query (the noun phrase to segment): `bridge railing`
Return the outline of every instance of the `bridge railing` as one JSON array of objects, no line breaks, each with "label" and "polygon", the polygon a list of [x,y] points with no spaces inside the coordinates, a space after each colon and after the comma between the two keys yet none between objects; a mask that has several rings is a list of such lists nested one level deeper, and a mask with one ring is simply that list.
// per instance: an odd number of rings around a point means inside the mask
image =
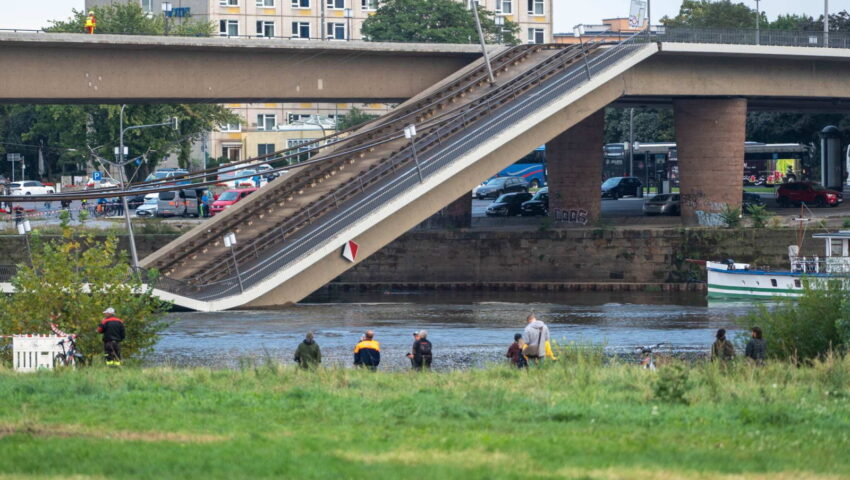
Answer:
[{"label": "bridge railing", "polygon": [[666,27],[662,26],[652,32],[652,40],[661,42],[748,45],[804,47],[850,48],[850,34],[843,32],[829,32],[827,42],[824,41],[824,31],[805,31],[762,29],[758,32],[754,29],[699,29],[683,27]]},{"label": "bridge railing", "polygon": [[[364,190],[354,199],[338,205],[315,220],[309,211],[303,211],[299,220],[309,225],[303,226],[276,251],[249,265],[240,264],[240,278],[233,277],[214,283],[202,285],[173,280],[160,286],[164,289],[202,300],[209,300],[239,293],[240,284],[249,286],[284,268],[323,245],[331,238],[338,237],[348,225],[408,191],[421,181],[453,162],[459,157],[473,150],[496,132],[504,130],[565,94],[588,82],[595,76],[641,47],[641,40],[635,36],[628,40],[570,64],[570,67],[558,72],[565,65],[552,64],[551,78],[529,90],[507,92],[511,97],[499,102],[487,99],[477,105],[476,111],[445,124],[416,144],[420,151],[418,167],[412,160],[412,148],[407,146],[378,171],[374,171],[369,175],[381,175],[391,168],[394,174]],[[276,229],[277,239],[283,238],[285,231]],[[243,249],[251,250],[256,243],[243,245]],[[461,130],[465,130],[463,135],[456,135]]]}]

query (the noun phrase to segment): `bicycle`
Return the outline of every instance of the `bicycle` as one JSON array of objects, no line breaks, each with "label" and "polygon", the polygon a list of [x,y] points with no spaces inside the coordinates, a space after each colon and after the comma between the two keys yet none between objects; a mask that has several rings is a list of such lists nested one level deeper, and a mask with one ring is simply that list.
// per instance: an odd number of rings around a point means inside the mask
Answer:
[{"label": "bicycle", "polygon": [[[76,335],[68,335],[67,337],[57,343],[62,347],[62,353],[57,353],[53,360],[54,368],[61,367],[75,367],[78,365],[84,365],[85,361],[84,355],[78,351],[76,343]],[[68,347],[66,350],[66,343]]]},{"label": "bicycle", "polygon": [[642,368],[654,371],[656,370],[656,367],[654,359],[654,353],[665,344],[659,342],[658,344],[646,346],[639,346],[634,348],[636,352],[647,356],[641,360],[640,364]]}]

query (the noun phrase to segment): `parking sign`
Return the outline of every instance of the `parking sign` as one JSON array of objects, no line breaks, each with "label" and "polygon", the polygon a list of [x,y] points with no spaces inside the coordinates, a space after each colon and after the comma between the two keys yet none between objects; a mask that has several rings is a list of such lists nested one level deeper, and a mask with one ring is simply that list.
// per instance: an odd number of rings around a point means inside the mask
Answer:
[{"label": "parking sign", "polygon": [[95,181],[101,181],[103,177],[102,176],[102,172],[98,171],[94,171],[92,174],[92,179]]}]

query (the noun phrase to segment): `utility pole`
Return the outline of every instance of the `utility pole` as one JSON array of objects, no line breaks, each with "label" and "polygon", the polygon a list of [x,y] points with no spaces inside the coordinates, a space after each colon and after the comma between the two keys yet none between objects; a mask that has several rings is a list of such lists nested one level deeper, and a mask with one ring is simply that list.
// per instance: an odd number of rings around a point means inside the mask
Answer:
[{"label": "utility pole", "polygon": [[634,176],[634,118],[634,108],[630,108],[629,133],[629,176],[632,177]]},{"label": "utility pole", "polygon": [[759,4],[760,0],[755,0],[756,2],[756,45],[760,45],[760,8]]},{"label": "utility pole", "polygon": [[647,36],[648,42],[651,42],[651,0],[646,0],[647,10]]},{"label": "utility pole", "polygon": [[824,39],[824,47],[829,47],[829,13],[828,0],[824,0],[824,19],[823,23]]}]

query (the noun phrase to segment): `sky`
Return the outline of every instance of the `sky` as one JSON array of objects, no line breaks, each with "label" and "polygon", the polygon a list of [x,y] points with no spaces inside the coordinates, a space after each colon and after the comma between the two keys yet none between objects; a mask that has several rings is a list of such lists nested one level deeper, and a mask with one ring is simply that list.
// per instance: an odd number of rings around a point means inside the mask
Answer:
[{"label": "sky", "polygon": [[[64,19],[69,17],[72,8],[83,9],[85,0],[0,0],[0,29],[35,29],[49,25],[47,20],[56,19]],[[601,19],[628,15],[631,0],[553,0],[554,16],[554,31],[559,32],[571,32],[574,25],[581,24],[598,24]],[[793,13],[805,13],[816,17],[822,14],[824,5],[820,0],[761,0],[760,7],[771,20],[780,14]],[[675,16],[682,0],[651,0],[651,12],[653,21],[666,15]],[[830,11],[850,10],[850,0],[829,0]],[[755,7],[755,0],[741,0],[746,4]]]}]

